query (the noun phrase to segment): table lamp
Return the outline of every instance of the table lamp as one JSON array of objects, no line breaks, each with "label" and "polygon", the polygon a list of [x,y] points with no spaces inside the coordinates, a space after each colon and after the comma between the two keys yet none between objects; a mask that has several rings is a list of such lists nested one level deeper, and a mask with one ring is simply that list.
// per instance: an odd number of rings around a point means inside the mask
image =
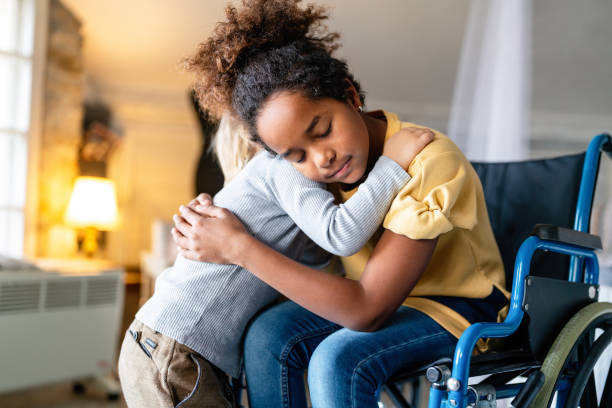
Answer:
[{"label": "table lamp", "polygon": [[73,227],[79,228],[84,230],[84,236],[81,248],[88,257],[93,257],[97,250],[98,246],[98,231],[108,231],[116,229],[118,225],[118,212],[114,181],[106,178],[98,177],[81,176],[76,180],[69,204],[64,217],[67,224]]}]

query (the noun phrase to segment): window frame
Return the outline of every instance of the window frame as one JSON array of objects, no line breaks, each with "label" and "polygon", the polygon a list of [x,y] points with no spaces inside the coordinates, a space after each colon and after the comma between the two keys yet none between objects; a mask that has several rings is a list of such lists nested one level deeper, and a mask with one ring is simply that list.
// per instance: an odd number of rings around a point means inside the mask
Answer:
[{"label": "window frame", "polygon": [[[14,124],[8,127],[0,128],[0,132],[7,133],[9,138],[21,138],[25,149],[24,178],[25,186],[20,186],[19,190],[24,192],[23,205],[7,204],[0,204],[0,217],[17,212],[22,214],[22,224],[19,229],[24,234],[19,237],[14,237],[15,231],[8,225],[5,230],[0,232],[6,234],[7,239],[18,239],[22,241],[20,247],[22,253],[12,253],[8,255],[30,258],[36,257],[37,247],[38,199],[38,176],[40,145],[42,130],[44,94],[44,76],[46,64],[47,37],[49,10],[49,0],[32,0],[33,18],[31,55],[23,55],[20,51],[18,46],[12,51],[0,50],[0,55],[6,57],[29,62],[30,68],[29,115],[25,129],[19,129]],[[17,21],[16,31],[17,33],[16,44],[20,43],[23,24],[22,13],[24,0],[18,0]],[[17,103],[19,89],[15,88],[11,100]],[[0,253],[5,255],[9,246],[0,248]],[[11,157],[10,167],[15,168],[15,163]],[[8,191],[15,191],[12,186]]]}]

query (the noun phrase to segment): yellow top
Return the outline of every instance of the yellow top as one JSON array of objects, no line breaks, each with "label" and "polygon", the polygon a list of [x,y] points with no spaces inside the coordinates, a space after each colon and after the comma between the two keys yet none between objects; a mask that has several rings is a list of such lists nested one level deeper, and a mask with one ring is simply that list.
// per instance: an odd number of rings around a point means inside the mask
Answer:
[{"label": "yellow top", "polygon": [[[434,130],[435,139],[419,153],[407,169],[411,178],[394,199],[383,223],[384,228],[413,239],[430,239],[439,237],[429,265],[403,304],[425,313],[458,338],[470,324],[463,316],[446,306],[422,296],[452,296],[470,298],[484,298],[491,294],[495,285],[509,300],[510,294],[505,288],[505,278],[502,260],[490,224],[480,179],[468,160],[448,137]],[[356,254],[342,259],[343,265],[349,278],[358,280],[375,245],[374,238]],[[401,122],[394,113],[383,112],[387,122],[385,141],[401,128],[410,126],[423,127],[409,122]],[[486,351],[488,343],[480,340],[476,348],[481,352]],[[507,306],[498,312],[498,321],[502,320],[507,312]],[[341,192],[343,200],[348,199],[354,191]]]}]

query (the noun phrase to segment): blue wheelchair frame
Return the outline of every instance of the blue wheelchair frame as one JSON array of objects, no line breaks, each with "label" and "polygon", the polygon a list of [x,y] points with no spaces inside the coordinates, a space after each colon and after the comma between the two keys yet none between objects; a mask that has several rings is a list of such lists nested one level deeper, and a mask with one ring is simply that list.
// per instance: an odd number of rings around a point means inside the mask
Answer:
[{"label": "blue wheelchair frame", "polygon": [[[569,281],[597,284],[599,277],[599,266],[597,258],[593,250],[585,247],[541,239],[535,236],[531,236],[524,240],[518,251],[515,263],[509,312],[503,323],[476,323],[467,328],[459,339],[455,350],[451,378],[446,382],[453,385],[453,390],[431,386],[428,408],[460,408],[476,403],[474,393],[468,393],[469,368],[472,351],[480,338],[487,337],[492,338],[509,336],[518,329],[524,315],[521,305],[523,303],[525,279],[529,274],[532,255],[538,250],[551,251],[571,256]],[[612,142],[610,135],[600,134],[592,139],[586,153],[581,180],[574,224],[574,230],[588,232],[593,197],[601,150],[604,146]],[[510,384],[496,387],[496,399],[510,398],[517,395],[524,384]],[[563,406],[562,396],[558,397],[557,406]],[[584,267],[585,275],[580,274]]]}]

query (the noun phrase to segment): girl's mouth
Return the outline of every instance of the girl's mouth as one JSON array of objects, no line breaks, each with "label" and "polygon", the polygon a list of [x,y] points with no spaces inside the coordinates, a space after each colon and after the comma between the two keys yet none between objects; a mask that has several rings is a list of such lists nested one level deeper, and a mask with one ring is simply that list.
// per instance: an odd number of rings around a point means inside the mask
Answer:
[{"label": "girl's mouth", "polygon": [[343,165],[337,170],[332,174],[328,177],[331,178],[333,177],[342,178],[347,175],[348,172],[350,167],[350,163],[353,156],[349,156],[349,157]]}]

